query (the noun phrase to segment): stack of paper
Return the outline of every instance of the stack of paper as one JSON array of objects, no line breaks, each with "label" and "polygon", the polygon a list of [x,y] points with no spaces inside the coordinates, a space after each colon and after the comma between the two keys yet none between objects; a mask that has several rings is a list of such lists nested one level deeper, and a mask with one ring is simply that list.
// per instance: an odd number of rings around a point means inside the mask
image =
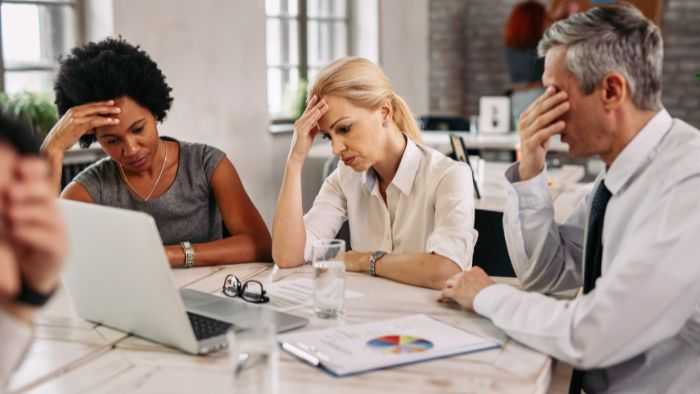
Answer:
[{"label": "stack of paper", "polygon": [[337,376],[342,376],[418,362],[437,358],[497,348],[501,346],[499,342],[474,335],[441,322],[425,315],[412,315],[397,319],[358,325],[344,326],[335,328],[280,335],[278,339],[283,349],[307,362],[320,367]]}]

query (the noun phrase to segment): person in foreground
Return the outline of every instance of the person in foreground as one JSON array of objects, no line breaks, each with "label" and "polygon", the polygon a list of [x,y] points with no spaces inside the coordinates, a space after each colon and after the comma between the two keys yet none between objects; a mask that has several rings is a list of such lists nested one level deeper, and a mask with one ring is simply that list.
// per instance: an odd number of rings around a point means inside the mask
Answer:
[{"label": "person in foreground", "polygon": [[32,320],[38,308],[46,302],[58,285],[64,257],[67,253],[67,240],[64,226],[59,214],[54,191],[51,186],[47,164],[38,157],[38,143],[33,140],[31,129],[0,113],[0,336],[2,343],[0,354],[0,392],[5,392],[10,375],[17,367],[28,349],[32,336]]},{"label": "person in foreground", "polygon": [[155,218],[171,267],[185,267],[255,261],[270,261],[271,238],[265,223],[248,196],[234,166],[222,151],[204,144],[185,142],[159,135],[157,124],[164,119],[172,103],[171,90],[156,63],[142,50],[121,39],[108,38],[103,41],[76,48],[62,61],[55,87],[57,105],[62,117],[46,138],[41,148],[52,164],[52,173],[56,190],[60,187],[61,171],[64,152],[79,141],[83,148],[97,141],[107,157],[84,170],[62,191],[61,198],[146,212]]},{"label": "person in foreground", "polygon": [[[504,228],[510,256],[523,290],[495,283],[478,267],[448,280],[442,295],[488,318],[515,340],[575,366],[570,392],[603,393],[686,393],[700,386],[700,242],[700,211],[696,208],[700,184],[700,131],[678,119],[673,119],[661,104],[662,38],[658,28],[630,5],[590,9],[553,25],[539,44],[539,53],[545,56],[544,93],[521,117],[522,159],[505,173],[512,186],[504,217]],[[606,166],[588,195],[563,224],[554,222],[554,208],[546,186],[545,154],[550,136],[559,133],[574,157],[600,156]],[[572,300],[558,300],[541,294],[583,286],[583,294]]]},{"label": "person in foreground", "polygon": [[[343,255],[347,271],[362,272],[413,285],[439,289],[450,276],[470,266],[475,241],[473,188],[468,167],[420,144],[420,133],[407,105],[394,91],[381,69],[366,59],[350,57],[338,60],[321,71],[310,92],[307,109],[296,123],[273,224],[273,258],[280,268],[299,266],[310,259],[312,243],[316,240],[334,238],[345,221],[349,222],[352,250]],[[342,160],[325,181],[310,210],[304,216],[302,208],[301,174],[304,163],[315,137],[320,134],[330,140],[334,154]]]}]

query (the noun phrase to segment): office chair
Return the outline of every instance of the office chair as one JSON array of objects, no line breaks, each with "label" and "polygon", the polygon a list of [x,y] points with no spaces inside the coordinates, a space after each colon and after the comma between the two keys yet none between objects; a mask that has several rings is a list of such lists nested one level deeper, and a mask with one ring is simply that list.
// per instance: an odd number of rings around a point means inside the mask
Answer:
[{"label": "office chair", "polygon": [[489,275],[493,276],[512,277],[516,277],[507,249],[506,244],[503,227],[503,216],[502,212],[477,209],[475,213],[475,228],[479,234],[477,242],[475,246],[473,260],[473,265],[481,267]]},{"label": "office chair", "polygon": [[441,116],[425,115],[418,118],[421,130],[432,130],[455,131],[468,131],[470,127],[469,121],[462,117],[456,116]]}]

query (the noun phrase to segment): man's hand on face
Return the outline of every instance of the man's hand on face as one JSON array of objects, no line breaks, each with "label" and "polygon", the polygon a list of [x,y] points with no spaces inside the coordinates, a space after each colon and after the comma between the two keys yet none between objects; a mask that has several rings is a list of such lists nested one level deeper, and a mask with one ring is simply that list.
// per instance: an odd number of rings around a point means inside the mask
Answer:
[{"label": "man's hand on face", "polygon": [[549,86],[545,92],[530,105],[526,111],[521,114],[519,124],[521,143],[521,158],[519,166],[519,174],[522,182],[537,176],[544,168],[546,153],[549,147],[549,140],[553,135],[561,133],[566,127],[566,123],[560,119],[570,108],[566,92],[557,92],[555,88]]},{"label": "man's hand on face", "polygon": [[46,295],[58,285],[60,273],[67,250],[67,240],[64,226],[58,210],[56,199],[51,187],[46,163],[41,159],[33,157],[21,157],[9,146],[0,141],[0,306],[20,319],[28,320],[32,317],[29,308],[14,301],[24,285],[35,291]]},{"label": "man's hand on face", "polygon": [[12,148],[7,145],[0,142],[0,303],[4,303],[13,300],[20,288],[19,277],[19,272],[15,256],[11,247],[8,237],[8,224],[6,216],[7,210],[7,199],[6,192],[14,177],[14,170],[17,159],[17,155]]},{"label": "man's hand on face", "polygon": [[42,159],[30,157],[18,159],[15,174],[15,180],[7,190],[9,233],[9,239],[19,264],[19,270],[27,285],[37,292],[48,293],[58,285],[63,260],[67,253],[67,241],[65,227],[62,220],[48,174],[48,166]]}]

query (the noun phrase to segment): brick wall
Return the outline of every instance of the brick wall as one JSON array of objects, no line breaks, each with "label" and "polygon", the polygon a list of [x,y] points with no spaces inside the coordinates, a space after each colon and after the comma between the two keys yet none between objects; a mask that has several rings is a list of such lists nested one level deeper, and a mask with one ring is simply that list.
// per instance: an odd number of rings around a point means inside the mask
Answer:
[{"label": "brick wall", "polygon": [[680,118],[694,126],[700,128],[700,81],[694,77],[700,72],[700,0],[665,0],[664,5],[664,12],[662,28],[664,36],[664,58],[663,101],[672,116]]},{"label": "brick wall", "polygon": [[[509,82],[507,73],[502,35],[503,27],[512,7],[520,0],[431,0],[429,7],[429,48],[430,58],[429,81],[429,105],[432,114],[460,115],[467,117],[478,112],[478,97],[485,95],[501,95],[508,88]],[[694,78],[700,70],[700,0],[664,0],[663,29],[665,44],[664,79],[664,103],[673,116],[681,118],[700,128],[700,82]]]}]

